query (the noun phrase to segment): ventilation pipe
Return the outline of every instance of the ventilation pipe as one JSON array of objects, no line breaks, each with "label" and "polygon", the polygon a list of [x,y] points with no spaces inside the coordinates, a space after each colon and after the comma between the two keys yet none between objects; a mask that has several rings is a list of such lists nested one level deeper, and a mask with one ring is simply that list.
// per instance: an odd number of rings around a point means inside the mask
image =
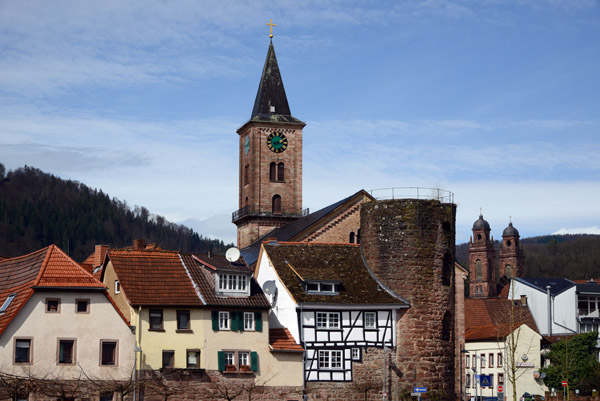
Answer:
[{"label": "ventilation pipe", "polygon": [[547,285],[549,286],[546,286],[547,294],[547,300],[548,326],[548,336],[552,336],[552,323],[551,302],[551,286]]}]

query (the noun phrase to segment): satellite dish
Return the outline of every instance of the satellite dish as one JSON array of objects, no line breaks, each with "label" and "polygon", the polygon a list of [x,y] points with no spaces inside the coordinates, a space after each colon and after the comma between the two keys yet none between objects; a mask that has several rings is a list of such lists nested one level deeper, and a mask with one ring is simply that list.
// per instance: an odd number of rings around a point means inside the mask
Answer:
[{"label": "satellite dish", "polygon": [[240,252],[237,248],[233,247],[227,250],[225,255],[226,259],[230,262],[234,262],[238,260],[240,257]]},{"label": "satellite dish", "polygon": [[272,295],[276,293],[277,290],[275,280],[268,280],[267,282],[266,280],[262,287],[263,291],[268,295]]}]

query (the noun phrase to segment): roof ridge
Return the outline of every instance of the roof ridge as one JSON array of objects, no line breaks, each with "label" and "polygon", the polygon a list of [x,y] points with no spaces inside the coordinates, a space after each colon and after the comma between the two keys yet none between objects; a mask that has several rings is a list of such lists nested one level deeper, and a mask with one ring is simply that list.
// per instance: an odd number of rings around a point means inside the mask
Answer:
[{"label": "roof ridge", "polygon": [[52,245],[49,245],[45,247],[29,253],[24,255],[21,255],[13,257],[8,257],[4,259],[1,259],[0,262],[12,261],[29,257],[32,255],[43,252]]},{"label": "roof ridge", "polygon": [[299,245],[310,246],[333,246],[331,245],[340,246],[344,246],[357,247],[361,244],[344,243],[328,242],[312,242],[290,241],[279,241],[265,240],[262,244],[269,244],[275,241],[279,245]]},{"label": "roof ridge", "polygon": [[52,248],[56,246],[53,244],[49,246],[48,245],[46,255],[38,273],[38,275],[35,280],[33,285],[35,286],[39,285],[39,281],[40,282],[43,275],[43,273],[46,269],[52,252]]}]

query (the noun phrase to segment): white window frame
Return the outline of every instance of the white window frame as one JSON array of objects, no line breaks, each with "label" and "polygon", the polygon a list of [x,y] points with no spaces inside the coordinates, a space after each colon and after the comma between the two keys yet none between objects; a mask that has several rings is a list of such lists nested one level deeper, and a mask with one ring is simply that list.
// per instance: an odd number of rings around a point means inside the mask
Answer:
[{"label": "white window frame", "polygon": [[226,366],[227,365],[233,365],[238,366],[235,364],[235,360],[236,352],[234,351],[224,351],[224,357]]},{"label": "white window frame", "polygon": [[502,353],[498,353],[497,356],[496,366],[499,368],[503,367],[503,355]]},{"label": "white window frame", "polygon": [[351,359],[357,361],[355,360],[360,360],[361,353],[361,349],[356,347],[351,349]]},{"label": "white window frame", "polygon": [[217,275],[218,279],[218,291],[228,293],[249,293],[250,281],[249,276],[244,274],[224,273],[220,273]]},{"label": "white window frame", "polygon": [[[316,317],[316,327],[319,329],[341,329],[340,312],[317,312]],[[332,320],[333,315],[336,317]]]},{"label": "white window frame", "polygon": [[482,369],[486,368],[486,355],[484,354],[480,354],[480,368]]},{"label": "white window frame", "polygon": [[367,329],[376,329],[377,327],[377,312],[364,312],[364,328]]},{"label": "white window frame", "polygon": [[115,280],[114,291],[115,294],[119,294],[121,292],[120,289],[120,284],[119,280]]},{"label": "white window frame", "polygon": [[228,311],[219,311],[219,330],[230,330],[230,315]]},{"label": "white window frame", "polygon": [[238,365],[238,368],[244,365],[250,366],[250,352],[246,351],[238,351],[237,353],[238,359],[237,357],[238,362],[237,367]]},{"label": "white window frame", "polygon": [[253,312],[244,312],[243,317],[244,331],[255,331],[255,313]]},{"label": "white window frame", "polygon": [[318,368],[321,370],[343,370],[343,350],[318,350]]},{"label": "white window frame", "polygon": [[[336,295],[339,290],[339,283],[321,282],[306,282],[306,292],[312,294],[323,294]],[[329,290],[324,289],[323,286],[331,286]],[[316,286],[316,289],[310,289],[309,286]]]}]

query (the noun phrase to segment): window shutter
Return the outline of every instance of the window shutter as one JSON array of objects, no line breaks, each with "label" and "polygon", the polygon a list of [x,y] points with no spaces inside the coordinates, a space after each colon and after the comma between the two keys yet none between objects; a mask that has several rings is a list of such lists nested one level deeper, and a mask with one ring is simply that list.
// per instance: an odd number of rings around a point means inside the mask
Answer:
[{"label": "window shutter", "polygon": [[218,351],[218,370],[220,371],[224,371],[225,369],[225,352],[223,351]]},{"label": "window shutter", "polygon": [[230,318],[231,322],[230,323],[230,327],[232,331],[235,331],[239,330],[239,322],[238,313],[237,311],[234,311],[230,312]]},{"label": "window shutter", "polygon": [[257,371],[258,369],[258,357],[257,352],[252,351],[250,355],[251,357],[251,371]]},{"label": "window shutter", "polygon": [[244,319],[244,312],[240,312],[242,311],[238,312],[237,311],[239,321],[238,325],[238,329],[241,331],[244,331],[245,320]]},{"label": "window shutter", "polygon": [[212,329],[215,331],[219,331],[219,312],[217,311],[212,311]]},{"label": "window shutter", "polygon": [[262,330],[262,312],[255,312],[255,330],[259,332],[263,331]]}]

